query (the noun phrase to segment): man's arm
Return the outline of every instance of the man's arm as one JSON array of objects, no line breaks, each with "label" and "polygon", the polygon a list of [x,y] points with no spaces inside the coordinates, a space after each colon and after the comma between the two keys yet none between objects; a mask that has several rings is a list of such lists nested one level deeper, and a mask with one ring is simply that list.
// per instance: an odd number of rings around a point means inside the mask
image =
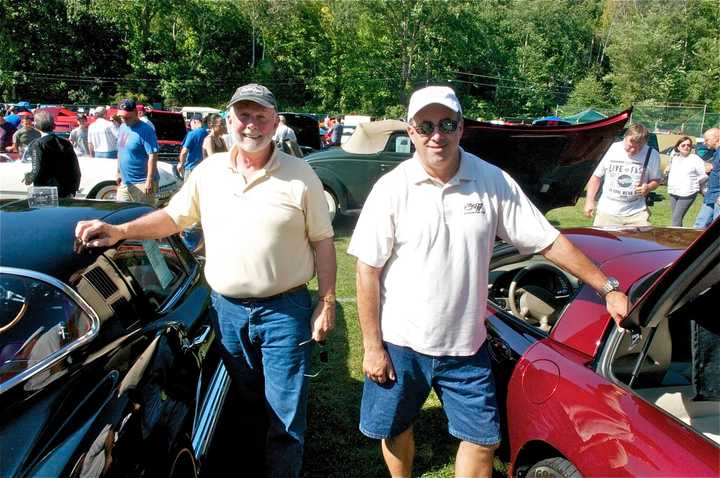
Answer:
[{"label": "man's arm", "polygon": [[[601,291],[607,280],[607,276],[564,236],[560,234],[554,242],[540,253],[549,260],[563,268],[589,285],[597,291]],[[627,296],[619,291],[612,291],[605,296],[607,310],[618,325],[627,315],[629,308],[629,301]]]},{"label": "man's arm", "polygon": [[644,183],[637,187],[636,191],[643,196],[647,196],[650,192],[656,189],[659,185],[659,181],[657,180],[651,180],[650,182]]},{"label": "man's arm", "polygon": [[189,153],[189,149],[183,146],[179,155],[177,167],[178,173],[182,176],[184,176],[184,167],[187,157]]},{"label": "man's arm", "polygon": [[151,153],[148,155],[147,172],[147,176],[146,180],[145,191],[146,195],[151,196],[154,192],[154,177],[157,167],[157,161],[158,153]]},{"label": "man's arm", "polygon": [[181,231],[170,216],[163,210],[157,210],[130,222],[118,225],[112,225],[98,220],[86,221],[79,221],[76,226],[75,233],[76,238],[86,247],[104,247],[111,246],[124,239],[135,239],[139,240],[163,238]]},{"label": "man's arm", "polygon": [[319,301],[312,315],[312,338],[316,341],[320,341],[325,340],[326,336],[335,326],[335,321],[336,305],[335,301],[336,275],[336,253],[333,238],[328,238],[310,243],[314,251],[315,259],[315,264],[318,280],[318,289]]},{"label": "man's arm", "polygon": [[586,189],[586,199],[584,209],[584,215],[587,217],[592,217],[595,211],[596,205],[595,199],[599,190],[601,182],[601,178],[592,174],[591,177],[587,184]]},{"label": "man's arm", "polygon": [[392,363],[383,344],[380,320],[380,280],[382,269],[373,267],[358,260],[356,266],[356,279],[358,314],[363,337],[364,356],[363,361],[363,371],[368,378],[379,383],[385,383],[388,379],[394,381],[396,377]]}]

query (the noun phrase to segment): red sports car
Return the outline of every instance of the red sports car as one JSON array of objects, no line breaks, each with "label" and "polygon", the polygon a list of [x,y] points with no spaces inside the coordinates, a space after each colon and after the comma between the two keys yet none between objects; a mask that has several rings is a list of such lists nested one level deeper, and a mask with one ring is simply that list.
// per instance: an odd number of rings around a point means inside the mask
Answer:
[{"label": "red sports car", "polygon": [[513,247],[502,243],[496,247],[491,265],[487,325],[499,401],[505,415],[504,457],[510,464],[510,476],[552,477],[668,476],[689,477],[720,476],[720,321],[716,307],[720,306],[720,220],[704,232],[686,229],[640,228],[611,231],[587,228],[567,230],[566,235],[608,275],[616,277],[634,305],[621,330],[616,327],[606,311],[603,299],[572,275],[547,262],[542,255],[520,255]]}]

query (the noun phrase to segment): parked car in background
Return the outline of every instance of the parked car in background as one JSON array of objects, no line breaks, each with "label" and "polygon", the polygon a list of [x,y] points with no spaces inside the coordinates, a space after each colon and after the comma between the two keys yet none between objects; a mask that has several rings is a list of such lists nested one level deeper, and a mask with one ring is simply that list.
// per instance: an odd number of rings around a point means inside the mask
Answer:
[{"label": "parked car in background", "polygon": [[200,106],[185,106],[180,109],[180,112],[184,118],[186,124],[189,129],[189,124],[194,115],[199,114],[204,120],[210,113],[219,113],[222,111],[216,108]]},{"label": "parked car in background", "polygon": [[304,113],[284,112],[280,112],[286,119],[286,124],[293,129],[296,135],[298,144],[303,154],[306,155],[321,149],[321,141],[318,121],[314,116]]},{"label": "parked car in background", "polygon": [[616,277],[635,306],[623,324],[627,331],[618,330],[606,310],[604,301],[592,288],[538,254],[521,254],[509,244],[497,243],[491,261],[487,318],[489,348],[503,419],[503,447],[498,455],[510,465],[509,476],[531,478],[597,476],[720,476],[720,338],[717,317],[712,311],[720,299],[720,221],[716,221],[699,239],[700,230],[669,228],[632,228],[623,230],[573,229],[565,231],[566,236],[609,276]]},{"label": "parked car in background", "polygon": [[0,411],[0,477],[57,476],[149,476],[195,477],[202,468],[229,383],[217,350],[209,315],[210,289],[203,279],[200,262],[186,250],[177,234],[158,240],[122,241],[110,248],[86,250],[74,243],[74,229],[78,220],[99,219],[112,223],[129,221],[153,210],[141,204],[61,200],[59,207],[30,208],[27,201],[0,200]]},{"label": "parked car in background", "polygon": [[[503,169],[511,174],[537,206],[545,210],[575,204],[582,193],[588,179],[629,118],[631,109],[597,122],[566,126],[499,125],[465,119],[464,134],[460,144],[467,151]],[[312,154],[305,158],[318,175],[324,186],[331,214],[340,213],[361,208],[378,178],[412,156],[414,149],[406,130],[407,124],[397,119],[360,123],[351,138],[340,147]]]},{"label": "parked car in background", "polygon": [[[81,169],[81,182],[76,197],[81,198],[109,200],[115,199],[117,188],[116,178],[117,172],[117,159],[103,158],[79,157],[78,161]],[[28,186],[23,181],[26,173],[30,172],[32,168],[31,161],[13,160],[4,162],[0,161],[0,199],[27,197]],[[158,161],[158,170],[160,178],[156,197],[162,202],[169,199],[182,185],[182,180],[175,174],[174,165]]]},{"label": "parked car in background", "polygon": [[[185,135],[187,131],[184,118],[182,113],[149,108],[146,106],[145,113],[152,123],[155,128],[156,135],[158,140],[159,150],[158,159],[161,161],[167,161],[173,164],[177,162]],[[110,118],[117,113],[117,108],[109,108],[106,113],[106,117]]]},{"label": "parked car in background", "polygon": [[45,106],[34,110],[32,114],[36,114],[41,111],[47,111],[54,119],[55,123],[55,127],[54,131],[57,133],[68,133],[78,126],[76,112],[60,106]]}]

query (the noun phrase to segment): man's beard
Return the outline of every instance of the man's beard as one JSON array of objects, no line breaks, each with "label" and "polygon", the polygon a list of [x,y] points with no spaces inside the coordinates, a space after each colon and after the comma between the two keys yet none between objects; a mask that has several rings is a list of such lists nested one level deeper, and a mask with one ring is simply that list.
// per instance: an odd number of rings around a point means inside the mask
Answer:
[{"label": "man's beard", "polygon": [[236,145],[246,153],[255,153],[261,151],[265,149],[270,145],[272,141],[272,137],[268,136],[262,136],[256,140],[245,136],[236,132],[233,132],[233,138]]}]

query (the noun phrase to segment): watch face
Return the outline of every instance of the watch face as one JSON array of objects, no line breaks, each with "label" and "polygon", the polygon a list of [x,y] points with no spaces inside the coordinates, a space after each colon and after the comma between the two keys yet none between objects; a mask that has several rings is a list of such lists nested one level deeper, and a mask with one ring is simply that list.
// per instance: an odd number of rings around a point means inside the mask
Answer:
[{"label": "watch face", "polygon": [[608,281],[609,285],[611,285],[613,289],[613,290],[617,290],[620,286],[620,285],[619,281],[616,278],[610,277],[609,276]]}]

